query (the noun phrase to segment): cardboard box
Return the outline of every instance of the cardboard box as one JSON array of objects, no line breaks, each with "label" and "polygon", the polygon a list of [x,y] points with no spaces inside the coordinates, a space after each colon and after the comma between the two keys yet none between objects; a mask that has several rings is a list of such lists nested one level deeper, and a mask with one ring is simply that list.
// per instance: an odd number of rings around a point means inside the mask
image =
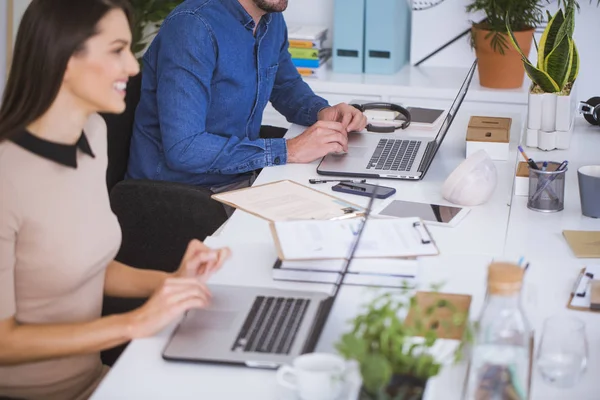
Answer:
[{"label": "cardboard box", "polygon": [[477,116],[471,116],[467,130],[466,143],[466,156],[468,158],[472,154],[481,149],[485,150],[493,160],[507,160],[509,154],[510,128],[513,121],[509,118]]}]

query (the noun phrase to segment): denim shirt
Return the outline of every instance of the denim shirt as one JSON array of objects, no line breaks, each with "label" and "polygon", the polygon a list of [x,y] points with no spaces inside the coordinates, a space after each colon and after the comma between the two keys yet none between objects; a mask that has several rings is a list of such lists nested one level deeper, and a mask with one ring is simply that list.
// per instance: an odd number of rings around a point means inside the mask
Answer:
[{"label": "denim shirt", "polygon": [[254,33],[255,23],[237,0],[186,0],[167,17],[143,58],[141,98],[136,111],[127,177],[172,181],[209,187],[234,182],[244,177],[244,173],[268,166],[285,164],[287,160],[286,139],[260,139],[259,134],[263,112],[268,100],[290,122],[307,126],[316,123],[318,111],[328,106],[327,101],[315,95],[298,73],[288,51],[287,29],[282,13],[270,13],[263,16]]}]

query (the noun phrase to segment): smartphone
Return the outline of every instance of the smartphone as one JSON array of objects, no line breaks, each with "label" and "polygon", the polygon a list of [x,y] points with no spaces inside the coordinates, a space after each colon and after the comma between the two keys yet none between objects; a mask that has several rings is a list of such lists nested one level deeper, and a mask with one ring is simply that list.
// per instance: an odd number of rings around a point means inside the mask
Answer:
[{"label": "smartphone", "polygon": [[347,183],[341,182],[336,185],[332,187],[332,190],[338,192],[353,194],[369,197],[372,196],[374,191],[377,190],[374,198],[383,199],[388,198],[396,192],[396,189],[391,187],[379,186],[367,183]]}]

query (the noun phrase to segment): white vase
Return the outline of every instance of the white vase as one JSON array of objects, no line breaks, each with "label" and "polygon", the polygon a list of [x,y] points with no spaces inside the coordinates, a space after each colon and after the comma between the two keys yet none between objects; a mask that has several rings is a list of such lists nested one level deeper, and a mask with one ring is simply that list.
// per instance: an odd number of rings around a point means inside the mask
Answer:
[{"label": "white vase", "polygon": [[529,147],[537,147],[544,150],[563,149],[569,148],[573,124],[577,111],[577,104],[575,90],[575,85],[568,96],[561,96],[551,93],[535,94],[530,92],[528,98],[528,115],[527,136],[525,144]]}]

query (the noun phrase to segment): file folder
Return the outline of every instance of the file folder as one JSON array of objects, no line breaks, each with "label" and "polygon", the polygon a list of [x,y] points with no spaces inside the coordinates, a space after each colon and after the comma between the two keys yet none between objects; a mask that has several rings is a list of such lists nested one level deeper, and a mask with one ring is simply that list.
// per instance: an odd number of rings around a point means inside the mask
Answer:
[{"label": "file folder", "polygon": [[382,74],[394,74],[404,65],[408,63],[410,56],[410,39],[412,10],[409,1],[399,0],[366,0],[365,15],[365,73]]},{"label": "file folder", "polygon": [[365,0],[335,0],[334,5],[333,49],[333,71],[343,73],[364,73],[364,35],[365,13]]}]

